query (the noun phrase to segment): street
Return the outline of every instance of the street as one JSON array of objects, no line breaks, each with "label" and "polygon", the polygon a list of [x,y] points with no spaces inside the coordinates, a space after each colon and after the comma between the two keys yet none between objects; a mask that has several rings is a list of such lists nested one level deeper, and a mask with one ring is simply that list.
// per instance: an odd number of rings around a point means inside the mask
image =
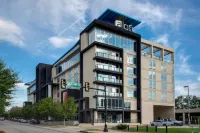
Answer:
[{"label": "street", "polygon": [[28,123],[22,123],[10,121],[4,120],[6,121],[0,121],[0,131],[2,130],[6,132],[7,133],[48,133],[46,132],[51,133],[76,133],[81,130],[79,129],[81,128],[71,128],[65,127],[67,128],[58,128],[44,127],[36,125],[31,125]]}]

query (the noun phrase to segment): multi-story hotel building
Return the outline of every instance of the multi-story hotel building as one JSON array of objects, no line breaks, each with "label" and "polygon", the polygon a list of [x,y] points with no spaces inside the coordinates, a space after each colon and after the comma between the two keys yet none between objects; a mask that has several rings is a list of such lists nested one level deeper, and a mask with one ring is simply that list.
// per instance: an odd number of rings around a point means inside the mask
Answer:
[{"label": "multi-story hotel building", "polygon": [[[139,21],[110,9],[107,9],[102,15],[90,23],[80,34],[80,38],[75,45],[52,65],[48,65],[41,69],[40,71],[49,70],[43,74],[39,74],[38,67],[36,71],[36,101],[46,97],[52,97],[55,102],[61,102],[69,96],[74,97],[79,106],[77,118],[79,122],[96,123],[104,122],[105,117],[104,113],[105,105],[105,96],[104,87],[106,85],[107,102],[106,100],[108,114],[107,116],[108,122],[115,123],[139,123],[148,124],[151,120],[167,117],[174,117],[174,74],[173,70],[174,66],[174,53],[173,49],[142,39],[140,34],[136,33],[131,29],[141,23]],[[86,92],[84,88],[76,89],[68,87],[65,89],[61,89],[60,80],[65,78],[67,82],[73,82],[80,83],[83,87],[85,82],[89,82],[90,87],[99,89],[98,91],[92,89]],[[44,84],[37,86],[37,84],[41,84],[40,79],[49,79],[47,75],[50,69],[51,67],[51,82],[47,81]],[[42,77],[46,75],[47,78]]]}]

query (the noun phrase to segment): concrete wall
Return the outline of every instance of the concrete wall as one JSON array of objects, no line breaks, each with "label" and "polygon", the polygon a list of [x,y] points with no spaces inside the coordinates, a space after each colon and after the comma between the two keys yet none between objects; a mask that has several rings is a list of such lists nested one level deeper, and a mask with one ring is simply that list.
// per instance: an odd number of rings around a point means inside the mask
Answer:
[{"label": "concrete wall", "polygon": [[[93,71],[95,67],[95,60],[92,59],[95,57],[96,46],[91,47],[88,51],[83,54],[83,85],[85,82],[89,82],[90,86],[91,87],[95,88],[96,87],[94,83],[93,85],[93,81],[95,81],[95,72],[93,72]],[[83,90],[83,97],[89,97],[89,108],[96,108],[96,99],[92,97],[95,95],[95,90],[91,90],[93,89],[89,90],[89,92],[85,92],[85,90]]]},{"label": "concrete wall", "polygon": [[[149,45],[150,49],[149,55],[141,57],[141,92],[142,98],[141,96],[142,102],[142,124],[147,124],[156,118],[161,116],[164,117],[169,117],[174,118],[174,105],[175,107],[174,101],[172,101],[174,98],[174,91],[172,88],[172,76],[175,74],[171,72],[174,65],[174,63],[172,62],[167,62],[163,61],[163,55],[164,55],[163,51],[164,49],[170,51],[173,55],[173,49],[142,39],[141,42]],[[162,62],[166,63],[166,72],[163,73],[167,73],[167,88],[166,90],[162,90],[162,83],[161,76],[163,72],[161,70]],[[159,61],[159,59],[152,58],[153,56],[153,49],[151,52],[151,50],[154,45],[157,48],[161,49],[161,57],[162,57]],[[149,98],[149,94],[150,90],[156,91],[156,99],[154,100],[150,100]],[[156,63],[156,67],[153,71],[153,69],[149,69],[149,60],[154,60]],[[156,88],[154,89],[149,87],[149,80],[156,81]],[[156,74],[156,79],[150,79],[149,76],[149,71],[157,73]],[[167,95],[167,101],[162,101],[161,97],[162,93],[166,93]],[[161,107],[154,108],[155,105],[159,106]],[[171,60],[174,61],[174,60],[175,59]]]}]

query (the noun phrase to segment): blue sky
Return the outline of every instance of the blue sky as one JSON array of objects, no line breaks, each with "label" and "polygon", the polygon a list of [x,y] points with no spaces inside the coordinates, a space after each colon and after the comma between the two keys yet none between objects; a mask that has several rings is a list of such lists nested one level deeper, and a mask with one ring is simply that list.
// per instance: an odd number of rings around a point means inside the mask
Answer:
[{"label": "blue sky", "polygon": [[168,0],[164,1],[156,0],[125,0],[72,0],[61,0],[57,1],[53,0],[34,0],[30,1],[24,0],[0,0],[0,56],[6,63],[10,67],[14,68],[19,74],[22,83],[17,84],[12,106],[18,105],[22,105],[22,102],[26,100],[26,87],[24,83],[31,81],[35,79],[35,67],[40,62],[52,64],[71,47],[75,44],[79,37],[79,33],[94,19],[98,17],[103,12],[108,8],[110,8],[128,15],[141,21],[142,23],[134,29],[134,31],[141,34],[143,38],[174,48],[175,50],[176,96],[187,93],[187,90],[183,89],[183,85],[189,85],[191,89],[191,94],[200,96],[200,58],[199,53],[200,45],[200,13],[200,1],[198,0],[189,1],[177,0]]}]

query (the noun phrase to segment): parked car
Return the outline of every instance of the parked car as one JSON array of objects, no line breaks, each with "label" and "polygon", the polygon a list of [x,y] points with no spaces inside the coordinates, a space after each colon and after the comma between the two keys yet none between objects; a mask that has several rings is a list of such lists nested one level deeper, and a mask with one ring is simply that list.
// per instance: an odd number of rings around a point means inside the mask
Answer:
[{"label": "parked car", "polygon": [[4,117],[0,117],[0,121],[4,121]]},{"label": "parked car", "polygon": [[163,124],[163,126],[173,126],[174,124],[174,122],[169,119],[161,119],[161,120]]},{"label": "parked car", "polygon": [[173,124],[173,125],[178,126],[183,126],[183,121],[177,121],[176,119],[172,118],[166,118],[174,123]]},{"label": "parked car", "polygon": [[150,122],[150,125],[153,126],[163,126],[163,121],[161,120],[155,120],[152,122]]},{"label": "parked car", "polygon": [[24,119],[21,119],[20,122],[23,123],[27,123],[28,121]]},{"label": "parked car", "polygon": [[40,124],[40,121],[37,119],[31,119],[30,122],[30,124]]}]

